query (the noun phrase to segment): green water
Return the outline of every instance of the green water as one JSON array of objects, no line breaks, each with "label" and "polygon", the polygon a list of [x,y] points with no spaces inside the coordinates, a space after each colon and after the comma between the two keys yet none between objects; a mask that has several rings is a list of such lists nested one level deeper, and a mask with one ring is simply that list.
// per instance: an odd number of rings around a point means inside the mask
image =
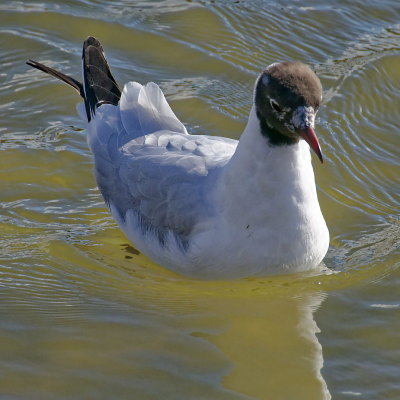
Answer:
[{"label": "green water", "polygon": [[[228,399],[311,400],[334,399],[393,400],[400,399],[400,321],[399,200],[400,10],[399,1],[260,1],[149,1],[107,0],[32,1],[0,0],[0,369],[0,399]],[[322,80],[326,95],[316,126],[326,162],[322,166],[313,158],[321,206],[331,233],[331,246],[324,263],[332,273],[295,275],[221,282],[202,282],[175,275],[135,252],[108,214],[92,176],[92,161],[75,107],[79,99],[75,92],[23,64],[31,57],[79,78],[81,44],[88,34],[101,39],[117,81],[157,81],[190,133],[239,137],[251,105],[254,80],[262,68],[275,61],[298,59],[313,66]]]}]

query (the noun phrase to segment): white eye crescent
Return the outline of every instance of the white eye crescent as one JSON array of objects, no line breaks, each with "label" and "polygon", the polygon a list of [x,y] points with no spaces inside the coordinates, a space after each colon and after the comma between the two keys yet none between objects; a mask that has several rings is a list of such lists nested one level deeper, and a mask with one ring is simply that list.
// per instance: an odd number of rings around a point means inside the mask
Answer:
[{"label": "white eye crescent", "polygon": [[273,99],[271,97],[270,102],[270,104],[273,110],[274,110],[279,113],[282,112],[282,108],[279,106],[278,102],[277,102]]}]

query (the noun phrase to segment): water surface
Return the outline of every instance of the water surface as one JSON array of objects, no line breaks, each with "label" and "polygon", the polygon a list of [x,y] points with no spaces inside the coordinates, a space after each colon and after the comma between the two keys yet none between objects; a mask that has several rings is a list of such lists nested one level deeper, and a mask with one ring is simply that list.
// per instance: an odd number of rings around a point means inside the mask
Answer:
[{"label": "water surface", "polygon": [[[400,102],[400,7],[398,1],[279,1],[135,1],[122,0],[10,1],[0,2],[0,79],[0,187],[0,398],[9,399],[289,399],[306,400],[335,399],[400,399],[399,202],[400,167],[398,113]],[[250,111],[254,81],[261,69],[275,61],[298,59],[313,66],[326,89],[317,129],[326,162],[322,167],[314,156],[314,165],[321,206],[331,233],[331,246],[325,261],[327,272],[216,282],[202,282],[181,277],[158,266],[134,250],[109,216],[94,182],[91,157],[75,106],[79,99],[74,91],[23,64],[27,58],[36,59],[79,78],[82,41],[90,34],[101,39],[117,81],[157,81],[190,133],[239,137]]]}]

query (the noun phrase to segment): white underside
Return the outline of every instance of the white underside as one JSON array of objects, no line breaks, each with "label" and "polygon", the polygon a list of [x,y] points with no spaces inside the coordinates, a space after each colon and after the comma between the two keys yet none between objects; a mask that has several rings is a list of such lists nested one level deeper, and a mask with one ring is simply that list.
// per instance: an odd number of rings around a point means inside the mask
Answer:
[{"label": "white underside", "polygon": [[[303,140],[292,146],[270,147],[260,132],[257,119],[252,109],[248,123],[235,152],[236,142],[223,138],[195,137],[187,134],[154,84],[143,99],[143,92],[147,89],[135,83],[125,88],[119,107],[101,106],[89,127],[88,140],[95,157],[96,176],[100,187],[107,192],[111,213],[134,246],[156,262],[179,273],[204,279],[224,279],[304,271],[318,267],[326,253],[329,243],[329,234],[318,203],[309,148]],[[159,228],[165,230],[165,221],[178,229],[166,230],[162,244],[154,231],[156,221],[163,221]],[[137,205],[131,207],[121,200],[121,187],[139,199]],[[182,225],[187,230],[188,223],[191,231],[185,237],[185,246],[176,233]],[[143,229],[143,214],[153,224],[149,230]],[[113,173],[109,188],[106,178],[108,170]],[[144,115],[146,119],[139,122],[138,115]],[[120,186],[112,192],[117,179]]]}]

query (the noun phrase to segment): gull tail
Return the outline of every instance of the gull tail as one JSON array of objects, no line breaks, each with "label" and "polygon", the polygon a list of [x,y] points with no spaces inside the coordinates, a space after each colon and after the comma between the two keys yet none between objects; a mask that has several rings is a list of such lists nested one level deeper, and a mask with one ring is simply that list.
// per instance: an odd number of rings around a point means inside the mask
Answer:
[{"label": "gull tail", "polygon": [[56,78],[61,80],[75,89],[81,96],[84,100],[87,118],[89,123],[95,113],[96,108],[103,104],[107,104],[118,105],[121,96],[121,92],[111,72],[105,57],[103,49],[99,41],[92,37],[88,37],[83,44],[82,60],[83,64],[83,84],[75,79],[64,74],[54,69],[32,60],[27,61],[27,64],[33,67],[51,75]]}]

